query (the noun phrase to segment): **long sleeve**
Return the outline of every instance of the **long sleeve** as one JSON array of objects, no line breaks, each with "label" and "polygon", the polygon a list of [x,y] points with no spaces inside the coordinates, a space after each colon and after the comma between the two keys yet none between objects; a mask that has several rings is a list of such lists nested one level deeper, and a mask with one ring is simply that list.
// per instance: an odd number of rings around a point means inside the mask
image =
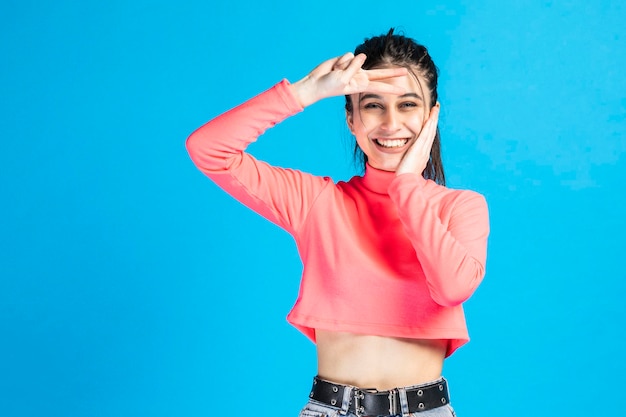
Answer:
[{"label": "long sleeve", "polygon": [[253,142],[269,128],[303,109],[290,92],[288,80],[284,80],[277,85],[214,119],[193,132],[187,140],[186,145],[191,158],[198,168],[228,193],[248,207],[292,233],[300,227],[316,197],[326,185],[333,183],[330,179],[318,177],[295,170],[278,168],[257,160],[252,156],[244,152],[248,145]]},{"label": "long sleeve", "polygon": [[483,196],[471,191],[440,192],[445,188],[414,174],[404,174],[397,177],[389,187],[390,196],[396,205],[402,224],[411,241],[424,272],[431,296],[439,305],[452,306],[460,304],[471,296],[484,277],[485,269],[487,240],[489,232],[489,225],[487,204]]}]

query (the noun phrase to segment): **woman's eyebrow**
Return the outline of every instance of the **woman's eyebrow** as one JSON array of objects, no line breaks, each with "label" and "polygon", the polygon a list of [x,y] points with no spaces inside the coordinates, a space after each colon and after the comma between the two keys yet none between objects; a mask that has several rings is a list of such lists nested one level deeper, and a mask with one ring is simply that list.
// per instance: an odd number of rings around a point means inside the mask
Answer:
[{"label": "woman's eyebrow", "polygon": [[[376,94],[370,93],[366,93],[368,94],[364,94],[359,98],[359,102],[360,102],[367,99],[382,99],[382,96]],[[409,97],[414,98],[418,100],[423,101],[422,97],[416,93],[405,93],[407,94],[400,95],[399,98],[407,98]]]},{"label": "woman's eyebrow", "polygon": [[367,99],[382,99],[382,97],[378,95],[370,93],[366,94],[364,94],[360,96],[359,101],[360,102]]},{"label": "woman's eyebrow", "polygon": [[421,101],[423,101],[422,97],[416,93],[408,93],[400,96],[401,98],[412,97],[417,99]]}]

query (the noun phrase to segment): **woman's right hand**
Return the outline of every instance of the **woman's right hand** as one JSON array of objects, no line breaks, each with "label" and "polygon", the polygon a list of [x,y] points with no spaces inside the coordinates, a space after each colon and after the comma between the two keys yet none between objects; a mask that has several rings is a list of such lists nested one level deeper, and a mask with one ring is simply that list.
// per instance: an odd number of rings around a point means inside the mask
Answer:
[{"label": "woman's right hand", "polygon": [[371,93],[388,94],[396,94],[400,95],[406,93],[403,89],[386,83],[378,82],[379,80],[407,75],[407,69],[400,67],[366,70],[361,68],[366,58],[365,53],[355,56],[351,53],[347,53],[342,56],[330,59],[319,65],[301,80],[291,85],[293,93],[303,107],[307,106],[321,99],[333,96],[349,95],[366,91]]}]

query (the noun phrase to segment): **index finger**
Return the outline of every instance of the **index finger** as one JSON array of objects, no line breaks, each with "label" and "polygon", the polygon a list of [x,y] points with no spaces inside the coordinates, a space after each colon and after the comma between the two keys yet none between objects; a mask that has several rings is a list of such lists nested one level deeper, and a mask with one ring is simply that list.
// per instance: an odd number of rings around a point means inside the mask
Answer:
[{"label": "index finger", "polygon": [[[402,87],[382,82],[378,82],[374,81],[369,83],[366,90],[368,93],[381,94],[387,94],[402,95],[406,93],[406,90]],[[389,78],[388,76],[384,78]]]},{"label": "index finger", "polygon": [[390,78],[400,77],[408,74],[408,70],[403,67],[394,67],[392,68],[384,68],[368,70],[364,70],[367,75],[369,80],[379,80],[383,79]]}]

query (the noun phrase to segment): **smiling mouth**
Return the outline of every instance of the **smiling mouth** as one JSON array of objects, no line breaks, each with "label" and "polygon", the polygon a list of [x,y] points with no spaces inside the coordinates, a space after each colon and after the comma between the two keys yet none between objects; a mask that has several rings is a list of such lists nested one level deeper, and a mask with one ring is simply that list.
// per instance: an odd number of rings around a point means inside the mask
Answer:
[{"label": "smiling mouth", "polygon": [[408,143],[409,139],[408,138],[400,139],[378,139],[378,138],[373,140],[376,144],[384,148],[389,148],[387,149],[396,148],[400,148],[404,146]]}]

